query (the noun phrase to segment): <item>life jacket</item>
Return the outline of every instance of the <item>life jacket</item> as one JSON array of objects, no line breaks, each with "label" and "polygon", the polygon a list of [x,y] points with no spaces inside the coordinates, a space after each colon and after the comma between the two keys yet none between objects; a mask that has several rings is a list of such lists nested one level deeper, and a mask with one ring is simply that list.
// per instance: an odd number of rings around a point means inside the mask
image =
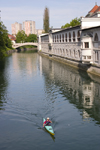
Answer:
[{"label": "life jacket", "polygon": [[46,125],[49,125],[50,121],[46,121]]},{"label": "life jacket", "polygon": [[49,125],[50,121],[46,121],[45,125]]}]

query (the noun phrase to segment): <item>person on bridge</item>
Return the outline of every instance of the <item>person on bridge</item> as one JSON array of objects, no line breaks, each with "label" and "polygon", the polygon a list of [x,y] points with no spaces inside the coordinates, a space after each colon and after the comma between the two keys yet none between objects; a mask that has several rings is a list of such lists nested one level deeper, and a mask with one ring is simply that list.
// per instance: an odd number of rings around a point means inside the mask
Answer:
[{"label": "person on bridge", "polygon": [[48,117],[47,117],[47,119],[43,124],[43,128],[45,126],[49,126],[51,122],[52,124],[52,121],[48,119],[50,118]]}]

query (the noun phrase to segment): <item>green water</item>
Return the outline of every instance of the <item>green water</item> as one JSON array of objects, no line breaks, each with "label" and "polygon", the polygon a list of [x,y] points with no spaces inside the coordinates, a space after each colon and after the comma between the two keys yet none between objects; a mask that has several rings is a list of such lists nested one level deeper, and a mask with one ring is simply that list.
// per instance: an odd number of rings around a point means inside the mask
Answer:
[{"label": "green water", "polygon": [[[13,53],[11,57],[6,58],[3,62],[0,62],[0,150],[41,150],[45,149],[52,150],[99,150],[100,148],[100,81],[99,77],[94,76],[59,63],[40,56],[36,53]],[[52,121],[52,126],[55,133],[54,137],[52,136],[42,128],[42,120],[44,116],[44,118],[49,117]]]}]

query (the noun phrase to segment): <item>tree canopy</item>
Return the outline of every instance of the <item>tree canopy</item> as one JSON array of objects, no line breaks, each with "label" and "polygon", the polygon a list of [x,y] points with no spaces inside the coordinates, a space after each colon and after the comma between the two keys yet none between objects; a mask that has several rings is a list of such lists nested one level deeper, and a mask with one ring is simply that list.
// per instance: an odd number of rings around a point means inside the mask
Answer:
[{"label": "tree canopy", "polygon": [[77,18],[73,19],[71,19],[73,20],[69,22],[71,23],[67,23],[60,28],[66,28],[72,26],[73,27],[81,24],[81,22],[80,18],[75,17]]},{"label": "tree canopy", "polygon": [[16,36],[16,43],[20,43],[29,42],[37,42],[37,35],[35,34],[29,34],[29,36],[27,36],[23,30],[21,31],[19,31]]},{"label": "tree canopy", "polygon": [[46,7],[44,11],[43,26],[44,32],[47,33],[49,32],[49,11],[47,7]]},{"label": "tree canopy", "polygon": [[6,56],[7,48],[11,48],[10,49],[12,48],[12,43],[8,36],[8,32],[4,24],[2,23],[4,22],[0,22],[0,58],[2,58]]},{"label": "tree canopy", "polygon": [[26,42],[27,36],[25,33],[26,32],[22,30],[18,32],[16,36],[16,43],[22,43]]},{"label": "tree canopy", "polygon": [[29,34],[29,35],[26,40],[28,42],[37,42],[37,35],[35,34]]}]

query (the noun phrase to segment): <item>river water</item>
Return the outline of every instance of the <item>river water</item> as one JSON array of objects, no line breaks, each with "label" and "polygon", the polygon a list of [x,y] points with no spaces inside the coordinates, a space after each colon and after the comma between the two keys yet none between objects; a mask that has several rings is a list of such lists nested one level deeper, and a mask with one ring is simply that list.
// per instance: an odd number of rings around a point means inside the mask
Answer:
[{"label": "river water", "polygon": [[[45,149],[52,150],[99,150],[100,148],[100,78],[75,69],[55,61],[50,60],[35,53],[15,53],[11,56],[7,57],[4,61],[0,62],[0,150],[41,150]],[[42,120],[44,116],[44,118],[49,117],[52,121],[52,126],[56,135],[52,137],[49,133],[42,128]]]}]

